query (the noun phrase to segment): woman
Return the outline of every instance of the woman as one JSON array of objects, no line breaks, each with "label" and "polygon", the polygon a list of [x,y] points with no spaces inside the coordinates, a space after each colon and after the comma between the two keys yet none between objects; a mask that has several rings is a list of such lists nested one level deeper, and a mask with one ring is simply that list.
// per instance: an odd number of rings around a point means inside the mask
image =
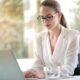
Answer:
[{"label": "woman", "polygon": [[[32,77],[43,78],[45,77],[45,73],[47,73],[47,75],[51,75],[58,76],[58,75],[62,77],[72,75],[74,74],[74,70],[77,66],[78,62],[77,54],[78,54],[79,45],[79,41],[77,33],[77,31],[73,30],[69,30],[67,27],[67,25],[64,17],[61,11],[61,9],[59,3],[55,0],[47,0],[43,1],[40,5],[40,16],[38,18],[43,24],[47,29],[48,30],[45,30],[39,33],[39,35],[38,35],[36,40],[37,44],[36,53],[36,59],[34,64],[31,70],[29,70],[24,73],[25,75],[25,77]],[[45,68],[47,70],[44,70],[44,66]]]}]

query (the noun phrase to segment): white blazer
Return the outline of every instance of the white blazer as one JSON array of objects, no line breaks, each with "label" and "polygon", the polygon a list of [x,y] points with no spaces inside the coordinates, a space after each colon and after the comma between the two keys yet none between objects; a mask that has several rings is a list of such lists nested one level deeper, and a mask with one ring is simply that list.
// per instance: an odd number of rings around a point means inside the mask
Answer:
[{"label": "white blazer", "polygon": [[68,29],[62,27],[61,33],[57,41],[53,54],[51,53],[51,49],[49,40],[48,31],[44,31],[40,32],[36,39],[36,43],[37,43],[35,51],[36,55],[35,58],[35,62],[32,68],[37,69],[43,69],[43,67],[47,67],[46,68],[48,74],[58,75],[59,72],[60,76],[73,75],[74,71],[74,70],[77,66],[78,62],[78,58],[77,54],[78,56],[79,46],[79,40],[78,35],[76,30],[72,30]]}]

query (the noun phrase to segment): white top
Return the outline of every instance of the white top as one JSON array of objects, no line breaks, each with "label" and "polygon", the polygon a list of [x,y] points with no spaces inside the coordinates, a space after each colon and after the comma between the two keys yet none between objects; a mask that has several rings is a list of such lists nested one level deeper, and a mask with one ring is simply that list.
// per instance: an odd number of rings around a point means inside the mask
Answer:
[{"label": "white top", "polygon": [[[47,67],[46,71],[47,69],[47,73],[55,75],[57,75],[59,72],[61,76],[72,75],[74,72],[74,70],[77,66],[78,62],[78,58],[77,54],[78,56],[79,46],[79,39],[77,33],[77,31],[76,30],[72,30],[68,29],[62,27],[61,33],[57,41],[53,54],[51,53],[51,49],[49,40],[48,31],[44,31],[40,32],[38,36],[37,35],[36,43],[37,43],[35,52],[36,54],[35,62],[33,66],[34,69],[44,69],[42,68],[46,66]],[[58,67],[59,66],[61,67]]]}]

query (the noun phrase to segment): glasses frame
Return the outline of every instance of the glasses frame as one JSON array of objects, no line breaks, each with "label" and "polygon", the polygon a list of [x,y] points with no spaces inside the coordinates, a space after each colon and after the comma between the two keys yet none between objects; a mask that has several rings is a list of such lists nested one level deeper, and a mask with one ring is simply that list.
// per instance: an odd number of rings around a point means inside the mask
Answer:
[{"label": "glasses frame", "polygon": [[53,20],[56,14],[55,12],[55,14],[51,15],[53,14],[50,14],[44,17],[45,16],[38,16],[37,19],[38,20],[42,22],[44,22],[44,20],[51,21]]}]

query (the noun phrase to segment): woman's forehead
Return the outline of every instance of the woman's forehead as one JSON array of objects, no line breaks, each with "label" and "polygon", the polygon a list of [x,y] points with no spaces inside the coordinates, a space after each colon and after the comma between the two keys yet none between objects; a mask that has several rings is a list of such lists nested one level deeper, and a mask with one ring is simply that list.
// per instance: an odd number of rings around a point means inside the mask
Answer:
[{"label": "woman's forehead", "polygon": [[40,14],[43,15],[41,14],[45,15],[55,13],[54,9],[50,7],[46,6],[41,6],[40,9]]}]

